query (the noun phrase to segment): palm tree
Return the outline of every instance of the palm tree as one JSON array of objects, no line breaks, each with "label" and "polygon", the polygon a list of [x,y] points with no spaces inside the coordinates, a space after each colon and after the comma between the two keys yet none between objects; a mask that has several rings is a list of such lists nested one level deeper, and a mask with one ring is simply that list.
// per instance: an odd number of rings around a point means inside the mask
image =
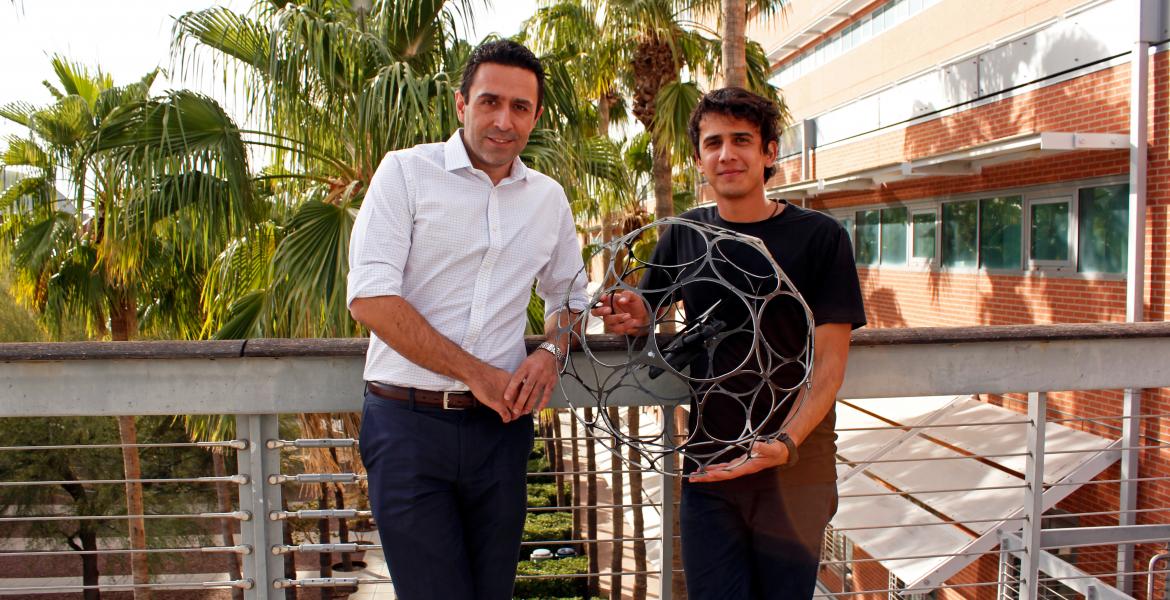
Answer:
[{"label": "palm tree", "polygon": [[[787,5],[787,0],[704,0],[699,11],[707,15],[714,14],[718,17],[718,27],[722,45],[721,52],[723,79],[722,86],[731,87],[751,88],[752,84],[749,75],[749,61],[750,44],[746,37],[746,26],[749,17],[753,15],[765,21],[781,14]],[[752,60],[759,60],[758,56]]]},{"label": "palm tree", "polygon": [[[252,214],[247,186],[247,163],[227,115],[211,100],[184,91],[152,99],[148,95],[157,70],[128,86],[117,87],[99,70],[95,73],[57,56],[51,60],[59,85],[45,83],[57,100],[44,108],[19,103],[2,108],[0,115],[29,128],[29,137],[9,140],[2,163],[32,170],[32,175],[0,202],[5,217],[0,233],[12,243],[16,297],[35,310],[57,334],[72,322],[84,322],[89,335],[125,341],[139,336],[141,313],[151,326],[175,330],[198,322],[196,296],[191,293],[216,246],[244,224]],[[118,417],[123,457],[128,515],[144,515],[140,468],[135,417]],[[60,206],[52,187],[59,170],[68,177],[75,197],[71,206]],[[143,518],[128,519],[131,549],[143,550],[147,546]],[[146,554],[134,553],[131,562],[135,584],[149,584]],[[137,588],[135,598],[149,598],[149,588]]]}]

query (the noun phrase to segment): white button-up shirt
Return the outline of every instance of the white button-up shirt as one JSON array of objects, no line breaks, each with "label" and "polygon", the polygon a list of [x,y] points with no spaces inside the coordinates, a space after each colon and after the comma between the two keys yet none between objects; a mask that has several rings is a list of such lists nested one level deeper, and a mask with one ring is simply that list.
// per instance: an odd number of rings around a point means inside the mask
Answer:
[{"label": "white button-up shirt", "polygon": [[[574,310],[584,310],[586,277],[570,208],[561,185],[515,159],[509,176],[496,185],[470,161],[459,130],[445,143],[426,144],[387,154],[376,171],[353,228],[350,246],[347,304],[356,298],[397,295],[407,301],[441,334],[486,363],[513,373],[526,356],[523,338],[527,306],[534,279],[548,315],[567,305]],[[466,384],[413,364],[372,334],[364,370],[365,380],[430,390],[467,390]]]}]

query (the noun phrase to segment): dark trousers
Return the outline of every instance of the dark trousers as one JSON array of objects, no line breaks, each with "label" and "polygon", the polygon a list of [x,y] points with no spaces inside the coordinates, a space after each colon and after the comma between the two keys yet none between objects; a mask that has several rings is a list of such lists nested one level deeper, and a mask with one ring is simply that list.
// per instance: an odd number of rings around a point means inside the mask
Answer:
[{"label": "dark trousers", "polygon": [[526,510],[526,466],[533,442],[533,423],[530,415],[504,425],[497,414],[484,408],[450,411],[383,399],[366,393],[360,437],[361,456],[368,473],[370,500],[396,594],[403,600],[505,600],[511,598]]},{"label": "dark trousers", "polygon": [[816,584],[820,550],[825,528],[837,508],[836,483],[792,484],[778,485],[757,489],[740,489],[720,483],[693,484],[684,482],[681,500],[680,517],[683,563],[689,599],[696,600],[798,600],[812,598]]}]

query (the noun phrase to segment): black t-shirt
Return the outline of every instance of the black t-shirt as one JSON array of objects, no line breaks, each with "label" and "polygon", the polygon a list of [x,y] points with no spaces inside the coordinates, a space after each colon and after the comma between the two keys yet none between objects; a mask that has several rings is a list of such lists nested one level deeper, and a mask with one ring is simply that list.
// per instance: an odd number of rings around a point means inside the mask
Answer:
[{"label": "black t-shirt", "polygon": [[[764,304],[745,303],[741,295],[768,295],[777,284],[770,266],[758,251],[740,242],[720,242],[711,249],[717,260],[705,261],[709,244],[696,230],[677,226],[664,232],[649,262],[666,266],[647,270],[640,285],[650,303],[656,307],[681,299],[688,319],[703,314],[714,305],[711,316],[727,325],[712,356],[701,355],[690,364],[692,377],[714,379],[741,369],[747,373],[722,380],[718,393],[710,393],[708,384],[693,382],[696,397],[702,398],[702,411],[692,402],[691,429],[701,417],[703,429],[694,435],[686,448],[705,454],[719,453],[714,462],[731,461],[743,453],[720,440],[738,440],[747,428],[774,433],[782,423],[792,400],[773,415],[772,403],[797,383],[805,371],[798,363],[775,362],[752,348],[750,313],[760,314],[760,335],[783,357],[796,357],[805,346],[809,333],[807,320],[797,300],[783,294]],[[825,214],[788,204],[778,215],[759,222],[737,223],[721,219],[715,206],[691,210],[679,216],[759,238],[810,309],[815,324],[848,323],[855,329],[867,323],[850,240],[840,223]],[[769,484],[777,480],[793,483],[831,482],[835,480],[835,414],[831,411],[799,447],[799,462],[790,469],[773,469],[719,484],[746,488]],[[693,282],[678,288],[672,298],[650,292],[684,280]],[[719,278],[736,288],[736,294],[723,285],[700,281],[711,278],[713,269]],[[760,390],[761,373],[767,373],[773,387]],[[688,473],[696,468],[695,462],[686,460]]]}]

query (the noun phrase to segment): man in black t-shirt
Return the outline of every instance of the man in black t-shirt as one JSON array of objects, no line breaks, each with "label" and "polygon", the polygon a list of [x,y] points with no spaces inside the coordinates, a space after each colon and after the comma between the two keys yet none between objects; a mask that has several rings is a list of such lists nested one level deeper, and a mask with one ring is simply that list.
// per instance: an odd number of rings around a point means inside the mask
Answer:
[{"label": "man in black t-shirt", "polygon": [[[765,199],[764,184],[773,171],[778,145],[778,110],[772,102],[738,88],[724,88],[705,95],[692,115],[689,131],[698,165],[714,191],[717,206],[692,210],[680,216],[758,237],[807,303],[813,315],[815,351],[811,390],[773,414],[756,415],[737,401],[706,401],[702,407],[702,425],[683,451],[719,452],[721,440],[735,439],[748,419],[776,437],[773,442],[756,442],[746,460],[736,447],[728,445],[718,462],[698,472],[690,460],[690,478],[684,482],[680,516],[684,567],[689,596],[694,599],[811,599],[815,586],[821,542],[825,527],[836,510],[834,402],[845,373],[851,330],[866,324],[860,289],[848,235],[836,221],[821,213]],[[778,302],[763,313],[759,334],[786,356],[802,347],[808,335],[804,310]],[[716,304],[713,317],[737,327],[747,312],[729,289],[712,286],[683,286],[677,295],[687,315],[700,315]],[[629,291],[619,292],[594,310],[611,332],[644,336],[651,320],[643,300]],[[681,265],[708,249],[705,239],[694,230],[677,226],[664,232],[650,264]],[[690,365],[692,375],[711,378],[742,363],[748,352],[733,341],[721,344],[709,362],[704,355]],[[765,260],[746,248],[723,255],[741,271],[759,275],[770,272]],[[675,275],[651,268],[640,287],[661,289]],[[799,370],[781,371],[772,378],[772,385],[788,388],[801,378]],[[691,426],[700,418],[698,407],[692,405]],[[702,383],[695,383],[697,396],[703,393]]]}]

